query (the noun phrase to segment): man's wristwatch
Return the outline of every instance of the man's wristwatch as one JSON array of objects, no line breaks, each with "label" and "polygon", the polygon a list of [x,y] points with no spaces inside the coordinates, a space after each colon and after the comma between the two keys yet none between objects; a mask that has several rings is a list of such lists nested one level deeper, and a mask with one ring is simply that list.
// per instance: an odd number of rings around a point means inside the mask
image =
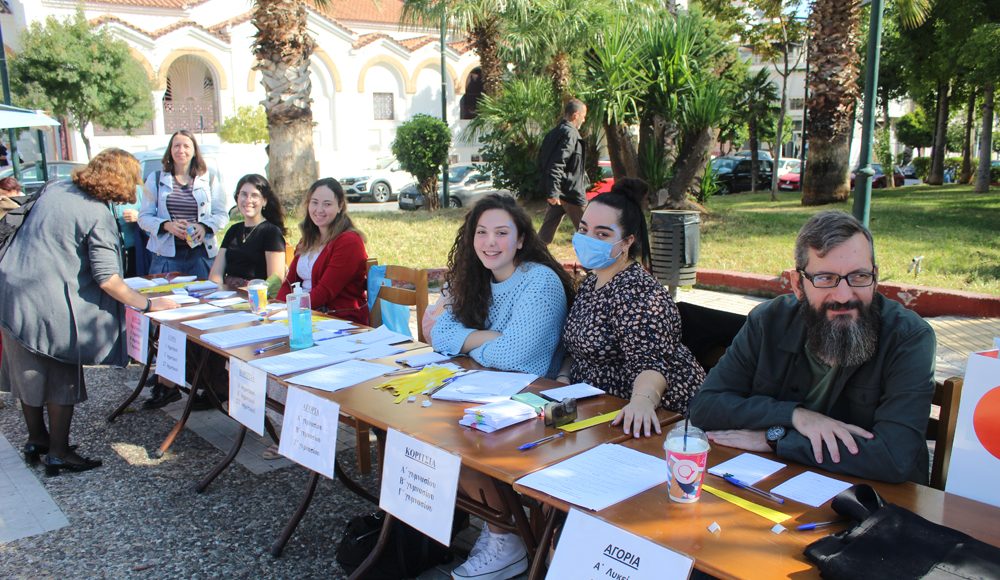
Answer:
[{"label": "man's wristwatch", "polygon": [[766,431],[766,441],[772,451],[776,451],[778,441],[786,435],[786,428],[780,425],[770,427]]}]

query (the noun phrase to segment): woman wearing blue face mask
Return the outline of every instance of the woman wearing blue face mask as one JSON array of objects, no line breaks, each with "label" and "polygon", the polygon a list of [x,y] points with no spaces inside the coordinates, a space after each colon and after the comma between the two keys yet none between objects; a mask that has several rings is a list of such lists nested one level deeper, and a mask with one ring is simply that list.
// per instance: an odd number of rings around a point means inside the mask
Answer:
[{"label": "woman wearing blue face mask", "polygon": [[611,424],[622,425],[626,434],[649,436],[661,432],[655,410],[661,406],[676,412],[684,412],[690,399],[704,380],[704,372],[688,348],[681,343],[681,321],[679,313],[668,291],[642,267],[649,264],[649,243],[641,201],[649,188],[642,180],[627,178],[617,181],[612,190],[593,199],[586,208],[573,243],[580,264],[591,272],[582,283],[566,321],[563,338],[567,354],[556,380],[568,383],[585,382],[630,401]]}]

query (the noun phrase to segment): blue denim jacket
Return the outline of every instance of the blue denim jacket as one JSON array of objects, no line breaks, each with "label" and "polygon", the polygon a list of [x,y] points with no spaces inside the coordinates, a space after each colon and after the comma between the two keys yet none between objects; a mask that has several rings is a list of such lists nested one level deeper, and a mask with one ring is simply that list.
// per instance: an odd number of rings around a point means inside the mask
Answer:
[{"label": "blue denim jacket", "polygon": [[[159,231],[161,224],[171,219],[166,203],[168,196],[173,193],[173,177],[169,172],[157,171],[148,177],[145,184],[139,216],[139,227],[149,234],[148,250],[160,256],[174,257],[175,253],[174,237],[168,233]],[[198,204],[198,222],[206,226],[207,230],[204,242],[208,257],[213,258],[218,254],[219,244],[214,233],[221,230],[229,222],[225,196],[218,177],[207,173],[194,178],[192,193]]]}]

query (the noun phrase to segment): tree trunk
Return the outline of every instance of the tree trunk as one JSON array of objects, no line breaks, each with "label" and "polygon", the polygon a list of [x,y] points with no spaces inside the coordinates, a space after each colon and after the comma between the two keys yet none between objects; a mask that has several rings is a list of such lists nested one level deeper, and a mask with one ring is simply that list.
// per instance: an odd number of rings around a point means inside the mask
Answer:
[{"label": "tree trunk", "polygon": [[274,191],[278,194],[287,215],[297,210],[310,185],[317,179],[318,173],[313,144],[313,126],[312,115],[286,121],[269,121],[269,152],[268,165],[269,179]]},{"label": "tree trunk", "polygon": [[934,141],[931,154],[931,163],[926,182],[930,185],[942,185],[944,181],[944,162],[947,145],[947,125],[949,109],[949,82],[938,82],[937,112],[935,124],[935,130]]},{"label": "tree trunk", "polygon": [[627,126],[623,124],[611,125],[605,120],[604,125],[606,140],[612,171],[616,179],[627,177],[638,177],[640,173],[637,149]]},{"label": "tree trunk", "polygon": [[846,135],[832,142],[818,139],[810,139],[807,169],[804,176],[802,204],[807,206],[820,205],[847,201],[850,193],[849,180],[849,156],[850,142]]},{"label": "tree trunk", "polygon": [[571,72],[569,60],[569,55],[563,51],[559,51],[553,58],[549,66],[549,72],[552,78],[554,93],[562,104],[567,98],[569,93],[569,87],[571,79]]},{"label": "tree trunk", "polygon": [[977,193],[988,193],[990,185],[992,138],[994,99],[994,83],[988,81],[983,88],[982,125],[982,131],[980,139],[979,158],[974,190]]},{"label": "tree trunk", "polygon": [[665,207],[673,209],[687,209],[687,196],[694,183],[703,173],[708,162],[709,154],[716,137],[716,132],[714,128],[708,128],[696,133],[685,135],[682,147],[677,157],[673,175],[665,190],[658,191],[653,210]]},{"label": "tree trunk", "polygon": [[891,172],[886,174],[886,188],[891,189],[895,188],[894,180],[896,160],[891,150],[892,144],[892,138],[891,119],[889,114],[888,95],[883,100],[883,105],[882,109],[883,117],[883,125],[887,144],[890,149],[888,159],[879,159],[879,162],[882,163],[884,172],[888,168]]},{"label": "tree trunk", "polygon": [[962,151],[962,163],[960,175],[958,182],[963,184],[967,184],[971,182],[973,172],[972,165],[972,132],[974,125],[974,110],[976,98],[976,92],[975,88],[971,88],[967,108],[967,116]]},{"label": "tree trunk", "polygon": [[757,191],[758,173],[758,136],[757,119],[751,115],[748,124],[749,143],[751,155],[751,173],[750,178],[751,188],[751,192]]},{"label": "tree trunk", "polygon": [[309,69],[309,58],[316,44],[307,31],[307,14],[303,3],[297,0],[256,0],[252,21],[257,30],[253,50],[258,60],[255,68],[261,71],[265,95],[264,107],[267,115],[269,135],[269,176],[272,187],[279,196],[286,211],[293,211],[318,174],[313,145],[313,122],[311,108],[311,83]]},{"label": "tree trunk", "polygon": [[476,52],[479,57],[483,81],[483,94],[494,96],[498,95],[502,89],[503,65],[499,55],[499,28],[498,19],[478,20],[469,32],[474,44]]},{"label": "tree trunk", "polygon": [[[90,121],[80,120],[79,132],[84,145],[88,161],[92,158],[91,153],[91,144],[89,139],[86,134],[86,128]],[[11,157],[17,153],[12,146],[11,149],[12,153]]]},{"label": "tree trunk", "polygon": [[808,64],[807,134],[809,138],[808,162],[803,170],[803,205],[816,205],[844,201],[849,196],[849,137],[852,127],[854,105],[859,95],[857,80],[859,57],[857,49],[860,35],[860,2],[845,2],[841,0],[814,0],[810,19],[810,30]]},{"label": "tree trunk", "polygon": [[441,208],[440,197],[438,193],[438,178],[436,175],[419,183],[419,188],[425,200],[424,208],[428,211],[435,211]]},{"label": "tree trunk", "polygon": [[783,52],[783,67],[780,104],[780,114],[777,125],[776,139],[777,145],[775,148],[776,152],[776,156],[773,154],[774,159],[772,167],[772,177],[770,201],[777,201],[779,173],[778,168],[778,164],[782,155],[783,147],[783,134],[785,117],[787,113],[787,83],[790,72],[789,67],[789,57],[786,43],[786,48]]}]

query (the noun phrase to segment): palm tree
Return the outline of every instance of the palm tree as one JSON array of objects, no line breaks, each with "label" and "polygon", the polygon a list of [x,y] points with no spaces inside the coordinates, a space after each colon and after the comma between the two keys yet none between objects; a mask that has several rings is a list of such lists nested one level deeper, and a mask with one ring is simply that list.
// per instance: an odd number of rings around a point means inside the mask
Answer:
[{"label": "palm tree", "polygon": [[774,105],[778,97],[777,89],[772,82],[767,68],[761,68],[756,74],[747,77],[740,83],[736,109],[747,123],[748,129],[748,140],[751,153],[751,190],[757,191],[759,171],[759,144],[763,126],[777,120],[781,108]]},{"label": "palm tree", "polygon": [[[256,0],[252,20],[257,29],[253,49],[258,61],[255,68],[261,72],[265,94],[264,108],[267,116],[269,135],[269,177],[275,191],[279,193],[287,210],[293,208],[312,182],[318,177],[313,144],[313,124],[311,106],[311,86],[309,60],[316,43],[308,33],[306,8],[304,0]],[[312,0],[317,6],[325,6],[328,0]]]},{"label": "palm tree", "polygon": [[497,95],[500,89],[504,72],[504,64],[500,57],[501,36],[504,30],[504,14],[521,14],[530,4],[529,0],[405,0],[401,21],[435,27],[440,25],[442,9],[446,11],[447,18],[453,26],[467,33],[479,57],[483,78],[483,95]]},{"label": "palm tree", "polygon": [[[804,169],[802,203],[807,206],[846,201],[849,195],[850,147],[851,128],[854,120],[854,109],[860,93],[857,80],[859,60],[858,50],[861,12],[859,2],[839,0],[814,0],[809,18],[810,33],[809,44],[809,98],[807,104],[808,163]],[[932,0],[895,0],[894,7],[904,25],[915,26],[927,18]]]}]

